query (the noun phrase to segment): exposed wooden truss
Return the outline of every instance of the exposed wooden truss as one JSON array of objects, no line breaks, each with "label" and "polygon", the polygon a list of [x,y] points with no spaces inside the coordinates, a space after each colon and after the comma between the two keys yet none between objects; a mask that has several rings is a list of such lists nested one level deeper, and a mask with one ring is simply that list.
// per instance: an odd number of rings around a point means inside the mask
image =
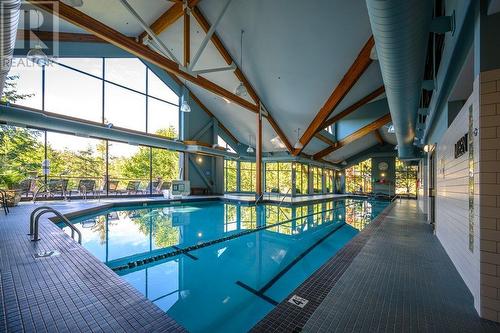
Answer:
[{"label": "exposed wooden truss", "polygon": [[[179,18],[183,16],[184,12],[183,3],[181,2],[175,2],[172,6],[153,22],[150,27],[152,31],[158,35],[165,30],[170,26],[176,22]],[[191,7],[196,5],[200,0],[189,0],[189,6]],[[142,41],[148,34],[144,32],[139,35],[139,40]]]},{"label": "exposed wooden truss", "polygon": [[191,82],[209,91],[227,99],[236,104],[255,113],[259,111],[258,106],[232,93],[212,82],[200,76],[194,76],[182,70],[179,65],[175,62],[139,43],[132,40],[126,36],[72,7],[59,2],[58,11],[54,11],[52,6],[44,0],[28,0],[34,5],[54,15],[57,15],[69,22],[87,30],[102,39],[136,56],[152,63],[172,74]]},{"label": "exposed wooden truss", "polygon": [[[235,63],[232,57],[228,51],[219,37],[214,33],[211,38],[212,42],[222,57],[228,65]],[[260,103],[260,99],[255,91],[253,87],[247,79],[239,67],[236,67],[234,73],[239,80],[243,83],[247,90],[249,95],[257,105]],[[284,144],[290,153],[294,150],[288,139],[277,123],[268,111],[266,117],[276,133],[281,140]],[[205,33],[209,31],[211,25],[202,13],[197,7],[192,6],[192,16],[196,19],[198,23],[203,29]]]},{"label": "exposed wooden truss", "polygon": [[379,129],[378,129],[374,131],[374,134],[378,143],[381,145],[384,145],[385,143],[385,142],[381,134]]},{"label": "exposed wooden truss", "polygon": [[341,148],[352,142],[361,138],[372,132],[377,130],[391,121],[391,114],[387,114],[382,117],[363,127],[341,140],[337,141],[334,145],[328,147],[313,155],[313,158],[316,160],[320,159]]},{"label": "exposed wooden truss", "polygon": [[[37,37],[39,40],[51,42],[53,41],[64,42],[77,42],[100,43],[106,43],[108,42],[92,34],[72,33],[64,32],[60,32],[56,33],[49,31],[37,31],[23,30],[19,29],[17,32],[17,39],[22,40],[36,40]],[[133,40],[133,38],[130,39]]]},{"label": "exposed wooden truss", "polygon": [[332,140],[325,136],[320,133],[316,133],[315,137],[327,144],[330,145],[335,145],[335,141]]},{"label": "exposed wooden truss", "polygon": [[294,150],[294,155],[298,155],[309,142],[317,132],[320,129],[325,127],[321,127],[333,111],[339,104],[358,80],[362,75],[371,63],[373,59],[370,59],[370,53],[374,45],[374,40],[372,35],[365,44],[355,60],[346,73],[340,82],[326,101],[300,139],[303,146],[303,148]]},{"label": "exposed wooden truss", "polygon": [[381,86],[374,91],[367,95],[336,115],[331,118],[327,120],[322,124],[318,130],[318,132],[327,127],[330,126],[344,118],[358,109],[364,105],[368,103],[385,92],[385,87]]}]

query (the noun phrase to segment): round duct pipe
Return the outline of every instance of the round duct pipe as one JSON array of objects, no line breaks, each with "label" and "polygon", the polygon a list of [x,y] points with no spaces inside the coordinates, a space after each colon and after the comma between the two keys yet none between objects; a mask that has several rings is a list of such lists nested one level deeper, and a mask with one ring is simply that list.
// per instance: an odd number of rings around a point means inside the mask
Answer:
[{"label": "round duct pipe", "polygon": [[366,0],[371,25],[382,75],[385,87],[389,107],[398,143],[398,154],[400,158],[407,159],[415,156],[415,148],[413,144],[415,135],[415,126],[420,98],[430,26],[433,13],[433,1],[427,0]]}]

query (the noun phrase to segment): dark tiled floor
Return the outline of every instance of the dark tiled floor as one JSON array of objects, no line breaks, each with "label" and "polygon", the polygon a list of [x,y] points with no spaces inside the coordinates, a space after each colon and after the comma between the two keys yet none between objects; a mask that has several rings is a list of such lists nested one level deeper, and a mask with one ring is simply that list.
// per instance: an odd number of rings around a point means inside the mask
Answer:
[{"label": "dark tiled floor", "polygon": [[[27,235],[29,228],[29,213],[37,206],[27,203],[12,209],[8,219],[2,213],[0,220],[0,332],[33,332],[151,332],[184,331],[179,325],[162,311],[114,273],[45,218],[41,220],[40,231],[41,241],[35,243],[30,241]],[[70,203],[53,203],[49,204],[64,212],[78,208],[88,207],[102,203],[95,202],[86,204]],[[34,259],[33,255],[37,252],[46,250],[57,250],[61,255],[49,258]]]},{"label": "dark tiled floor", "polygon": [[280,304],[252,330],[256,332],[463,332],[500,332],[500,325],[479,318],[473,306],[472,296],[429,226],[417,209],[415,201],[402,201],[381,218],[375,221],[303,284],[292,293],[310,300],[302,309],[286,301]]}]

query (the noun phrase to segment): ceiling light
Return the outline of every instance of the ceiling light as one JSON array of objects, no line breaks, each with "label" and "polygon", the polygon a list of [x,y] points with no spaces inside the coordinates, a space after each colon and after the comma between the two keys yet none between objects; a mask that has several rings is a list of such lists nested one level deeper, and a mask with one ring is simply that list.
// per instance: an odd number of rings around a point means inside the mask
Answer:
[{"label": "ceiling light", "polygon": [[[236,95],[240,97],[247,96],[248,94],[248,92],[243,82],[239,82],[241,83],[236,87],[235,92]],[[241,70],[243,73],[243,40],[244,30],[241,30],[240,39],[240,62]]]},{"label": "ceiling light", "polygon": [[395,129],[393,124],[392,124],[388,126],[388,128],[387,132],[390,133],[395,133]]},{"label": "ceiling light", "polygon": [[[39,41],[35,46],[28,51],[27,55],[27,59],[35,64],[39,66],[45,66],[49,64],[49,60],[46,54],[45,54]],[[40,27],[40,12],[36,10],[37,16],[37,27]]]},{"label": "ceiling light", "polygon": [[36,64],[39,66],[45,66],[49,64],[49,60],[46,54],[43,52],[42,47],[40,44],[36,44],[34,48],[30,49],[28,53],[27,54],[27,59]]},{"label": "ceiling light", "polygon": [[430,151],[430,145],[425,145],[423,148],[424,152],[426,152],[426,153]]},{"label": "ceiling light", "polygon": [[183,100],[181,104],[180,111],[183,112],[187,112],[185,113],[191,112],[191,110],[190,106],[187,101]]},{"label": "ceiling light", "polygon": [[183,92],[181,98],[181,102],[180,111],[186,113],[191,112],[191,108],[188,102],[189,94],[186,87],[184,86]]},{"label": "ceiling light", "polygon": [[248,92],[246,88],[242,82],[237,86],[237,88],[235,90],[235,95],[240,96],[238,97],[243,97],[248,95]]},{"label": "ceiling light", "polygon": [[250,154],[253,153],[254,153],[254,148],[252,146],[252,140],[253,142],[252,138],[253,139],[251,134],[249,134],[249,144],[247,149],[246,152]]}]

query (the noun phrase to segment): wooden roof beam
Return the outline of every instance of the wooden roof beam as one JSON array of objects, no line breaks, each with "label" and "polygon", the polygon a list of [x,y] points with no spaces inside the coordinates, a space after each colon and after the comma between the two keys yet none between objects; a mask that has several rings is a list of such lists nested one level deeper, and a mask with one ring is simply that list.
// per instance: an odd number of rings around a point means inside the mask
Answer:
[{"label": "wooden roof beam", "polygon": [[76,9],[61,2],[58,2],[59,11],[54,11],[53,7],[46,1],[42,0],[28,0],[34,5],[90,32],[100,38],[136,56],[152,63],[172,74],[191,82],[209,91],[227,99],[236,104],[255,113],[259,113],[259,107],[219,86],[212,82],[200,76],[193,76],[183,71],[178,64],[162,55],[135,41]]},{"label": "wooden roof beam", "polygon": [[[164,31],[173,24],[184,15],[184,10],[182,2],[176,2],[149,26],[153,32],[158,35]],[[194,7],[200,0],[189,0],[189,7]],[[138,37],[140,42],[148,35],[144,30]]]},{"label": "wooden roof beam", "polygon": [[385,87],[381,86],[372,92],[356,102],[347,108],[331,118],[327,120],[322,124],[318,130],[318,132],[330,126],[344,118],[358,109],[371,101],[385,92]]},{"label": "wooden roof beam", "polygon": [[384,145],[385,143],[385,142],[381,134],[379,129],[378,129],[373,132],[377,141],[380,145]]},{"label": "wooden roof beam", "polygon": [[[212,42],[226,63],[227,65],[236,64],[231,55],[224,45],[221,39],[220,39],[215,32],[211,37]],[[239,80],[243,83],[247,90],[249,95],[257,105],[261,102],[255,90],[243,73],[239,67],[236,67],[234,73]],[[289,152],[293,152],[293,147],[286,136],[272,116],[268,111],[266,117],[276,133],[286,147]],[[210,30],[211,25],[201,11],[196,7],[190,5],[192,9],[191,13],[198,23],[206,33]]]},{"label": "wooden roof beam", "polygon": [[362,75],[371,63],[373,59],[370,59],[370,53],[374,45],[374,40],[372,35],[365,44],[355,60],[342,79],[326,101],[300,139],[303,146],[303,148],[294,150],[294,155],[298,155],[310,141],[328,118],[333,111],[340,103],[354,85]]},{"label": "wooden roof beam", "polygon": [[312,156],[316,160],[320,159],[341,148],[352,142],[361,138],[372,132],[377,130],[391,121],[391,117],[390,112],[382,117],[363,127],[341,140],[340,140],[333,145],[324,149],[317,153]]}]

